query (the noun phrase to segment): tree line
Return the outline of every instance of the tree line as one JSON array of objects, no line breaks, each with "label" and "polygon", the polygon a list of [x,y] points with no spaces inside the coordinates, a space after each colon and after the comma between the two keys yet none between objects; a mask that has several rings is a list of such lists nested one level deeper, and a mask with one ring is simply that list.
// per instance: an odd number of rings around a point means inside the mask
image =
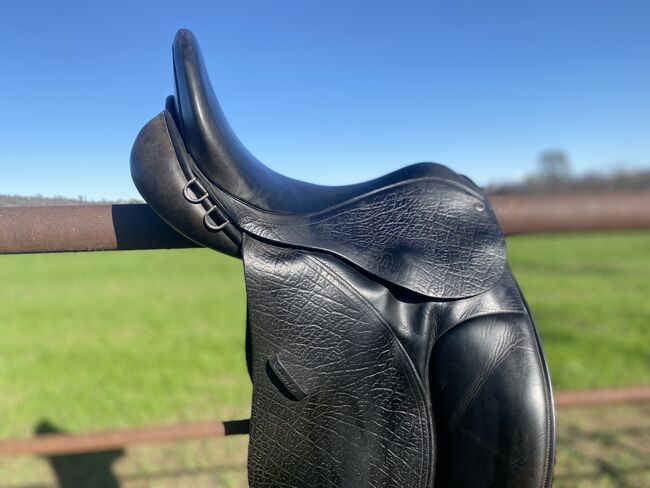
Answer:
[{"label": "tree line", "polygon": [[593,172],[577,175],[572,173],[568,157],[563,151],[544,151],[540,156],[537,172],[525,177],[523,181],[514,183],[492,184],[486,187],[487,193],[500,195],[505,194],[590,192],[650,190],[650,169],[621,170],[606,172]]}]

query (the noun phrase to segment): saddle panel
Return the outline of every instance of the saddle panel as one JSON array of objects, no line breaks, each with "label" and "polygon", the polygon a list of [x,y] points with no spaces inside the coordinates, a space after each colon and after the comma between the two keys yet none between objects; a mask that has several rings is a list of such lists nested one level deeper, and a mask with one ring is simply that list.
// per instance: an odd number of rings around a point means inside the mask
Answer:
[{"label": "saddle panel", "polygon": [[342,262],[327,258],[323,262],[318,253],[271,246],[246,236],[243,246],[251,339],[253,395],[249,452],[249,485],[256,487],[360,487],[364,486],[430,488],[432,484],[434,455],[432,414],[428,391],[418,375],[408,355],[383,318],[344,278],[355,272]]}]

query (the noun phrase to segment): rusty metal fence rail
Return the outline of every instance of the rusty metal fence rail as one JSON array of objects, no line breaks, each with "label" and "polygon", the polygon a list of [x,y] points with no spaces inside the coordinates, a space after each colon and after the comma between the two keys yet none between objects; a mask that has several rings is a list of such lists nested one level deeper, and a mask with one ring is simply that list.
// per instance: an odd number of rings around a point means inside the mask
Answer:
[{"label": "rusty metal fence rail", "polygon": [[[0,207],[0,254],[192,248],[198,246],[181,236],[168,226],[145,204],[91,205],[36,207]],[[492,196],[490,199],[506,235],[582,231],[597,231],[650,229],[650,190],[646,192],[528,196]],[[79,434],[47,434],[25,439],[9,439],[0,441],[0,456],[27,454],[36,455],[93,452],[144,443],[167,442],[248,433],[248,420],[200,423],[187,425],[147,427],[116,431]],[[558,408],[620,402],[650,401],[650,386],[626,389],[577,392],[560,392],[555,395]]]},{"label": "rusty metal fence rail", "polygon": [[[248,434],[249,418],[244,420],[204,422],[182,425],[152,426],[136,428],[78,434],[63,434],[59,433],[43,434],[31,438],[7,439],[0,441],[0,456],[35,455],[58,455],[97,452],[137,445],[184,441],[196,439]],[[558,408],[566,408],[619,403],[646,402],[650,401],[650,386],[621,389],[585,391],[560,392],[555,395],[555,403]]]},{"label": "rusty metal fence rail", "polygon": [[[0,254],[87,251],[128,250],[184,248],[196,247],[196,244],[184,238],[170,228],[146,204],[128,204],[124,205],[88,205],[37,207],[0,207]],[[631,193],[580,194],[547,196],[492,196],[491,200],[504,231],[507,235],[530,233],[638,229],[650,229],[650,191]]]}]

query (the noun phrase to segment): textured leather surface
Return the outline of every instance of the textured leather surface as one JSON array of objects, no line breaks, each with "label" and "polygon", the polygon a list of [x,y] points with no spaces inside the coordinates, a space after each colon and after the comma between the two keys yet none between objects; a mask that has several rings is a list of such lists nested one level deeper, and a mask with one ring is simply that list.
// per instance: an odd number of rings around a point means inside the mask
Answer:
[{"label": "textured leather surface", "polygon": [[[476,486],[538,487],[550,483],[553,420],[548,382],[537,336],[525,305],[509,271],[491,291],[465,300],[437,301],[397,294],[328,254],[277,247],[247,237],[244,248],[251,329],[254,392],[251,429],[250,460],[252,486],[435,486],[449,487]],[[307,395],[299,400],[274,385],[275,375],[268,371],[267,359],[279,354],[287,357],[288,373]],[[435,436],[429,439],[431,419],[435,411]],[[399,466],[412,467],[404,473]]]},{"label": "textured leather surface", "polygon": [[[249,465],[251,486],[398,486],[431,487],[433,471],[433,417],[427,389],[416,372],[404,348],[380,313],[344,278],[349,269],[340,262],[318,254],[271,246],[254,239],[244,238],[244,249],[253,363],[253,395]],[[286,363],[287,381],[269,372],[269,360],[279,355]],[[297,384],[307,395],[299,400],[276,386],[278,382],[282,385]]]},{"label": "textured leather surface", "polygon": [[[274,213],[257,209],[230,196],[201,178],[216,202],[220,203],[230,221],[248,233],[273,242],[324,251],[337,255],[382,279],[415,292],[435,298],[457,298],[475,295],[492,287],[502,275],[506,262],[505,242],[491,207],[485,199],[452,180],[435,177],[423,177],[414,179],[408,179],[357,197],[320,212],[302,215]],[[202,176],[197,167],[195,174]]]},{"label": "textured leather surface", "polygon": [[[437,164],[416,164],[370,182],[342,187],[327,187],[294,181],[265,168],[245,150],[225,121],[208,81],[194,37],[182,30],[174,42],[176,94],[164,112],[147,124],[135,143],[130,164],[139,192],[166,221],[193,240],[220,251],[242,255],[248,299],[248,357],[253,389],[248,475],[252,487],[550,487],[554,448],[554,412],[550,382],[539,340],[530,312],[506,263],[505,245],[495,217],[484,194],[467,178]],[[205,198],[194,204],[182,196],[187,182],[192,181],[192,196]],[[222,231],[209,230],[202,216],[208,210],[213,227],[220,223]]]}]

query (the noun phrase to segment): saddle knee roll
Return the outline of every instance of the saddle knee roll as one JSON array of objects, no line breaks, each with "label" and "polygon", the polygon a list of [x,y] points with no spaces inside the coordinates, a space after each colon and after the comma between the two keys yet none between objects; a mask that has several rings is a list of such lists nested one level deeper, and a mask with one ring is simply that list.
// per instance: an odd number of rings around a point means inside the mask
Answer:
[{"label": "saddle knee roll", "polygon": [[528,314],[506,314],[480,316],[456,326],[441,338],[434,348],[430,369],[433,403],[436,409],[435,414],[438,458],[436,462],[436,486],[494,486],[518,488],[550,486],[550,475],[553,461],[554,425],[552,398],[546,368],[537,334]]}]

